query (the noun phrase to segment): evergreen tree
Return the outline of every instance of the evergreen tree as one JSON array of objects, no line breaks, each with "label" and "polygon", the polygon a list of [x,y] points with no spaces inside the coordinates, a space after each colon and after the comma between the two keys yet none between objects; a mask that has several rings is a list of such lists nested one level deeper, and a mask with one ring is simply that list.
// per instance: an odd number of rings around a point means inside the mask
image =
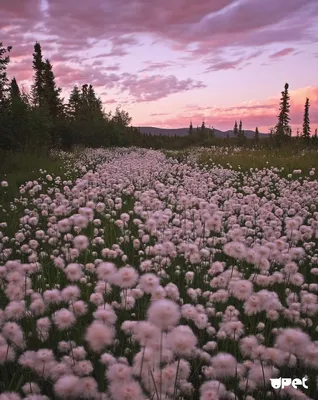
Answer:
[{"label": "evergreen tree", "polygon": [[89,109],[89,113],[95,118],[99,120],[103,120],[104,118],[104,114],[102,102],[100,98],[96,97],[95,91],[91,83],[88,87],[87,96],[87,102]]},{"label": "evergreen tree", "polygon": [[74,120],[78,119],[80,114],[82,105],[81,104],[81,94],[79,89],[77,85],[75,85],[70,95],[68,103],[66,109],[66,113],[69,118]]},{"label": "evergreen tree", "polygon": [[32,93],[33,105],[41,108],[44,104],[44,76],[45,64],[42,58],[42,51],[40,43],[36,42],[34,46],[33,61],[34,79],[34,83],[32,86]]},{"label": "evergreen tree", "polygon": [[239,135],[239,131],[237,121],[235,121],[234,127],[233,131],[234,137],[238,137]]},{"label": "evergreen tree", "polygon": [[3,106],[7,99],[8,93],[9,91],[7,73],[7,67],[10,61],[10,57],[5,54],[10,52],[12,48],[11,46],[6,47],[8,48],[2,47],[2,42],[0,42],[0,107]]},{"label": "evergreen tree", "polygon": [[279,144],[286,140],[286,138],[291,136],[291,128],[289,125],[290,118],[289,117],[290,106],[289,101],[290,100],[288,90],[289,86],[286,82],[283,93],[282,91],[281,93],[282,95],[280,103],[280,112],[278,118],[278,122],[276,126],[276,133],[275,131],[277,141],[278,143]]},{"label": "evergreen tree", "polygon": [[20,89],[18,85],[15,77],[11,80],[10,87],[10,97],[11,101],[18,100],[22,100]]},{"label": "evergreen tree", "polygon": [[242,121],[240,120],[238,132],[238,137],[241,138],[242,136]]},{"label": "evergreen tree", "polygon": [[306,98],[304,113],[303,124],[303,131],[302,136],[305,140],[309,140],[310,138],[310,132],[311,132],[309,116],[309,106],[310,106],[309,102],[309,98]]},{"label": "evergreen tree", "polygon": [[189,129],[188,133],[189,135],[193,135],[193,128],[192,121],[190,121]]},{"label": "evergreen tree", "polygon": [[62,101],[60,98],[61,88],[58,88],[55,81],[55,78],[50,61],[47,58],[44,64],[43,77],[43,98],[44,104],[48,111],[49,116],[54,120],[62,114],[63,110],[63,106]]},{"label": "evergreen tree", "polygon": [[22,94],[15,78],[13,78],[10,83],[10,115],[11,119],[9,141],[10,139],[10,148],[14,150],[21,150],[28,146],[30,142],[31,137],[31,133],[29,125],[29,119],[30,114],[29,105],[25,100],[25,96]]},{"label": "evergreen tree", "polygon": [[201,126],[201,132],[204,133],[205,133],[206,127],[205,126],[205,122],[203,119]]},{"label": "evergreen tree", "polygon": [[318,143],[318,134],[317,129],[316,127],[314,135],[312,137],[312,141],[315,145],[316,144]]},{"label": "evergreen tree", "polygon": [[255,130],[255,134],[254,138],[257,143],[259,140],[259,131],[257,126]]}]

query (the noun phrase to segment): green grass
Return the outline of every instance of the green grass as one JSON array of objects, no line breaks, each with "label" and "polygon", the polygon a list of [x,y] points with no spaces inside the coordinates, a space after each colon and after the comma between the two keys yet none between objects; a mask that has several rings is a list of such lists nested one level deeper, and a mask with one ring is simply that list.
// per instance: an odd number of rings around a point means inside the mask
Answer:
[{"label": "green grass", "polygon": [[30,180],[37,180],[42,175],[40,169],[47,171],[48,174],[63,175],[63,168],[64,170],[63,160],[49,155],[44,151],[17,153],[6,152],[0,151],[0,181],[7,181],[9,185],[7,188],[0,187],[0,204],[5,208],[19,193],[19,187],[26,182]]},{"label": "green grass", "polygon": [[318,166],[318,151],[311,151],[307,153],[287,151],[280,151],[276,150],[272,151],[266,150],[257,150],[251,151],[248,149],[244,149],[240,152],[235,154],[219,155],[213,156],[208,151],[200,156],[199,163],[208,164],[213,162],[220,165],[225,166],[231,165],[233,169],[240,169],[245,172],[251,168],[256,168],[260,169],[270,167],[284,168],[284,171],[287,175],[297,169],[301,169],[305,173],[309,171],[312,167]]},{"label": "green grass", "polygon": [[281,176],[285,176],[298,169],[302,170],[302,175],[307,175],[311,168],[318,166],[318,151],[315,149],[311,150],[291,147],[276,149],[264,149],[232,148],[228,147],[225,151],[220,148],[195,148],[174,152],[165,152],[166,156],[171,156],[179,160],[183,160],[189,157],[194,161],[200,164],[209,166],[218,165],[223,167],[246,172],[252,168],[256,168],[260,169],[274,167],[283,169]]}]

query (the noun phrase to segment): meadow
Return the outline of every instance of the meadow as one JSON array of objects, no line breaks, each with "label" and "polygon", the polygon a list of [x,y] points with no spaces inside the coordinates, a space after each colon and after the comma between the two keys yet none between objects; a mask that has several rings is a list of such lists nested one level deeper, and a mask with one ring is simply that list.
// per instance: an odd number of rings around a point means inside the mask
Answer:
[{"label": "meadow", "polygon": [[[277,154],[257,149],[200,148],[179,152],[159,151],[136,148],[84,149],[72,153],[56,152],[50,156],[34,157],[3,163],[0,190],[0,372],[0,400],[94,399],[99,400],[210,400],[317,399],[318,341],[318,207],[317,152],[309,150],[301,153]],[[281,378],[305,379],[306,386],[272,387],[271,381]]]}]

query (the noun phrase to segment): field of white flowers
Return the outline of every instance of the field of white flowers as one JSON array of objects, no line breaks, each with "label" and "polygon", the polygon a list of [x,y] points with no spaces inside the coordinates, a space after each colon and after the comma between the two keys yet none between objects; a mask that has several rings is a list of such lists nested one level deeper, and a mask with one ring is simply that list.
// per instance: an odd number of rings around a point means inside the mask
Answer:
[{"label": "field of white flowers", "polygon": [[[191,161],[178,161],[158,151],[135,149],[87,150],[75,159],[62,152],[66,171],[64,179],[39,170],[39,180],[25,183],[20,189],[20,195],[5,209],[0,209],[0,400],[92,399],[101,400],[197,400],[317,399],[318,345],[318,182],[315,168],[284,178],[273,168],[242,172],[215,166],[203,167]],[[290,385],[276,389],[272,388],[270,378],[306,378],[308,387]],[[7,184],[3,180],[0,190],[5,192]]]}]

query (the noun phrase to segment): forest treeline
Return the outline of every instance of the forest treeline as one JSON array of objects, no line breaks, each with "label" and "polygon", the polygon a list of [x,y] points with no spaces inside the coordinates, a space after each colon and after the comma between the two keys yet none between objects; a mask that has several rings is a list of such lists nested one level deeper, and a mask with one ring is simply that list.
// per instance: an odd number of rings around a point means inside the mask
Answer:
[{"label": "forest treeline", "polygon": [[30,93],[26,93],[19,85],[15,77],[9,80],[7,73],[12,47],[5,47],[0,41],[0,149],[8,151],[26,151],[30,149],[41,149],[48,150],[54,148],[69,150],[78,145],[91,147],[130,146],[173,149],[183,148],[193,145],[202,146],[231,144],[251,146],[256,144],[268,146],[281,145],[292,140],[301,139],[301,143],[308,145],[318,145],[317,130],[311,135],[309,115],[309,99],[306,99],[302,133],[298,132],[296,137],[292,137],[292,133],[289,123],[289,104],[288,83],[282,94],[277,125],[271,129],[267,139],[260,139],[258,128],[255,129],[255,134],[252,140],[246,138],[242,125],[242,121],[234,123],[234,138],[215,138],[214,128],[207,128],[203,120],[201,127],[194,128],[190,121],[189,134],[185,136],[169,136],[146,134],[140,132],[138,128],[130,126],[131,118],[127,112],[117,107],[115,113],[105,112],[100,98],[96,95],[93,85],[88,83],[81,86],[74,86],[69,97],[66,101],[61,97],[62,89],[57,86],[52,64],[49,59],[43,59],[41,44],[36,42],[34,46],[33,59],[33,80]]}]

